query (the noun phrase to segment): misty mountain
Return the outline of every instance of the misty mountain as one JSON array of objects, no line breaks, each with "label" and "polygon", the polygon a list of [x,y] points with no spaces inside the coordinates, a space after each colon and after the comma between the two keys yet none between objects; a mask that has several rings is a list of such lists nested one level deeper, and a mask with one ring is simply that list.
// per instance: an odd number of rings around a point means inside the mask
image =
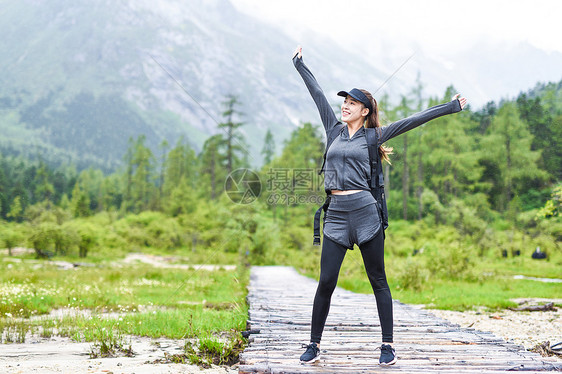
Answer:
[{"label": "misty mountain", "polygon": [[[0,146],[4,152],[42,158],[54,163],[71,162],[81,168],[93,166],[110,170],[120,165],[130,137],[146,134],[147,144],[156,152],[165,138],[172,146],[182,138],[199,151],[208,135],[217,134],[217,122],[222,122],[223,102],[227,95],[237,95],[241,104],[237,120],[246,123],[242,128],[248,145],[249,160],[253,166],[261,165],[260,151],[268,127],[275,135],[279,151],[282,142],[296,126],[305,121],[319,122],[315,107],[291,62],[291,54],[298,43],[281,30],[236,10],[228,0],[165,0],[154,2],[139,0],[77,0],[70,3],[62,0],[24,0],[15,2],[3,1],[0,16],[0,65]],[[356,51],[344,51],[322,36],[310,34],[305,47],[305,59],[322,85],[330,101],[338,105],[337,90],[359,86],[373,90],[381,85],[397,66],[393,59],[380,63]],[[426,64],[420,67],[422,80],[431,82],[426,93],[440,96],[446,85],[455,82],[443,73],[443,64],[422,59]],[[406,70],[392,79],[384,90],[391,93],[407,93],[415,78]],[[486,61],[482,60],[478,69],[485,69]]]}]

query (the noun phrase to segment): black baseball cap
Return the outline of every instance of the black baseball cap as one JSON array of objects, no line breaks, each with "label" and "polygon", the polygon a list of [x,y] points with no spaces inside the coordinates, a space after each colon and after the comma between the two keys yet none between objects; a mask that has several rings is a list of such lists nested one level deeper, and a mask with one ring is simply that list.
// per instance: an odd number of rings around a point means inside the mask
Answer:
[{"label": "black baseball cap", "polygon": [[356,88],[351,89],[353,90],[347,91],[342,91],[338,92],[337,96],[347,97],[348,95],[352,97],[354,99],[364,104],[366,108],[370,109],[369,110],[369,114],[373,112],[373,110],[372,103],[362,91]]}]

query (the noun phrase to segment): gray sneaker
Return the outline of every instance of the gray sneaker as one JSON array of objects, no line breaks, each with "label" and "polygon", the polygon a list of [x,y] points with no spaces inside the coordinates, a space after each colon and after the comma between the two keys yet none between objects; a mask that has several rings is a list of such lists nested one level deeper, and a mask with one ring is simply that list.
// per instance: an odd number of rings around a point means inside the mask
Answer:
[{"label": "gray sneaker", "polygon": [[313,342],[308,345],[303,344],[303,348],[306,348],[306,351],[301,355],[300,360],[301,363],[312,363],[318,361],[320,357],[320,351],[316,343]]},{"label": "gray sneaker", "polygon": [[389,366],[395,364],[397,360],[396,356],[395,351],[391,346],[391,345],[386,344],[382,344],[380,348],[381,352],[379,363],[382,366]]}]

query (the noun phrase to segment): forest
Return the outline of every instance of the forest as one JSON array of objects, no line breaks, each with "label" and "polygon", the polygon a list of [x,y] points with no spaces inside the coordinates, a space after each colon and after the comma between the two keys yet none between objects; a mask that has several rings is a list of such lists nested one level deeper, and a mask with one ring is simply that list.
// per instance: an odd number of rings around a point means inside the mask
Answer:
[{"label": "forest", "polygon": [[[34,248],[36,257],[71,256],[98,260],[137,251],[198,253],[202,261],[213,262],[213,258],[225,256],[253,264],[293,264],[309,270],[314,266],[293,263],[312,250],[312,215],[324,199],[323,180],[318,174],[325,146],[321,125],[306,123],[294,130],[284,144],[276,144],[274,134],[268,132],[263,143],[261,170],[250,170],[246,141],[239,131],[244,122],[236,122],[239,98],[227,95],[222,104],[224,110],[219,134],[208,137],[198,155],[183,138],[175,144],[161,143],[157,152],[152,152],[145,135],[129,140],[122,166],[110,174],[94,168],[78,170],[72,165],[54,167],[43,161],[31,161],[5,154],[0,160],[0,245],[10,250],[16,247]],[[477,112],[467,108],[461,113],[437,119],[390,141],[388,145],[394,148],[390,164],[385,164],[385,176],[390,219],[387,253],[406,259],[423,250],[435,256],[459,257],[465,260],[473,256],[498,258],[519,254],[529,257],[536,248],[561,261],[562,222],[559,215],[562,193],[562,82],[542,84],[512,100],[489,103]],[[379,102],[384,122],[388,123],[450,99],[455,91],[450,86],[441,98],[422,98],[423,87],[419,83],[409,96],[403,96],[398,105],[390,106],[388,97],[381,97]]]}]

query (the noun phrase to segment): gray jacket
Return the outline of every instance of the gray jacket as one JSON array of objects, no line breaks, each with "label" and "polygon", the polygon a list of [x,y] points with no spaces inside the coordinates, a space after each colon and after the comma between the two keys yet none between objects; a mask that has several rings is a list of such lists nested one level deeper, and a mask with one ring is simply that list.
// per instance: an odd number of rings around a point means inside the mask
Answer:
[{"label": "gray jacket", "polygon": [[[332,143],[326,155],[325,178],[325,190],[371,190],[368,182],[370,175],[369,157],[364,127],[360,129],[350,138],[347,126],[343,126],[342,130]],[[388,140],[438,117],[458,112],[462,109],[457,99],[450,102],[435,106],[380,128],[377,147]],[[316,79],[301,59],[295,56],[292,61],[304,81],[318,109],[324,127],[327,134],[337,125],[341,123],[336,117]]]}]

